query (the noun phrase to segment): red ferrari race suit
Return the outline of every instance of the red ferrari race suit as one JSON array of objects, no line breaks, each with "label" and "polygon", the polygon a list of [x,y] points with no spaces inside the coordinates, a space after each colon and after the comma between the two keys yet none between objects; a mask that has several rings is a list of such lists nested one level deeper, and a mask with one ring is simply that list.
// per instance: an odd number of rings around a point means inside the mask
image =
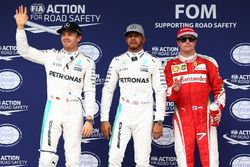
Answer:
[{"label": "red ferrari race suit", "polygon": [[[219,105],[221,111],[225,105],[225,91],[223,87],[223,81],[219,74],[217,62],[213,58],[198,54],[196,54],[187,59],[181,56],[180,55],[168,61],[165,68],[165,75],[168,87],[167,94],[168,100],[175,102],[176,107],[173,119],[175,142],[175,150],[179,167],[194,167],[194,159],[195,143],[197,143],[201,161],[203,167],[218,167],[219,163],[218,156],[217,128],[215,126],[211,126],[209,116],[209,107],[210,102],[209,97],[211,91],[214,99]],[[179,91],[177,93],[173,88],[173,82],[176,80],[181,80],[182,84]]]}]

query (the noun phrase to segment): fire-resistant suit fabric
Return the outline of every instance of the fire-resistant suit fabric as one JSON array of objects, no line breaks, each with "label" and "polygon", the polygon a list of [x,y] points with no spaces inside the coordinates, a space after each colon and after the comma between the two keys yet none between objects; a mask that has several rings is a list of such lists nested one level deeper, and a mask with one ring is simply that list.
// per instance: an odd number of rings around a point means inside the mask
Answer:
[{"label": "fire-resistant suit fabric", "polygon": [[155,92],[156,106],[155,121],[164,120],[166,101],[166,83],[162,66],[160,61],[142,50],[140,52],[134,53],[128,51],[118,56],[113,58],[108,70],[105,83],[102,91],[101,110],[101,121],[109,121],[109,116],[110,108],[114,92],[114,91],[119,80],[120,94],[119,105],[117,110],[115,119],[113,124],[112,135],[110,140],[109,161],[110,167],[117,167],[121,165],[127,145],[132,136],[134,141],[135,161],[138,166],[149,167],[149,160],[151,149],[152,134],[153,116],[154,112],[153,111],[153,92]]},{"label": "fire-resistant suit fabric", "polygon": [[[175,151],[177,156],[178,166],[183,167],[194,167],[194,157],[195,143],[197,143],[201,161],[203,167],[218,167],[219,163],[218,156],[217,128],[210,125],[209,118],[209,107],[210,102],[209,98],[209,94],[212,93],[214,100],[218,102],[221,111],[225,105],[225,91],[223,87],[223,81],[219,73],[217,62],[213,58],[204,55],[196,54],[192,59],[184,61],[180,55],[166,62],[165,73],[168,89],[167,94],[168,100],[175,102],[176,110],[173,117],[173,121],[175,141]],[[176,79],[181,80],[182,84],[179,91],[177,93],[173,88],[173,83]]]},{"label": "fire-resistant suit fabric", "polygon": [[74,52],[67,52],[63,49],[59,51],[54,49],[48,50],[38,50],[28,45],[26,34],[24,30],[17,29],[16,38],[18,53],[23,57],[33,62],[41,64],[45,66],[47,77],[47,99],[41,133],[40,148],[40,156],[39,165],[40,167],[53,165],[58,162],[52,162],[53,160],[57,161],[58,158],[56,154],[58,141],[63,131],[65,155],[67,167],[75,167],[79,166],[79,162],[81,150],[81,139],[82,135],[81,132],[83,124],[83,109],[81,101],[81,94],[84,93],[84,98],[86,102],[85,114],[93,117],[95,109],[95,63],[90,59],[82,54],[78,51]]}]

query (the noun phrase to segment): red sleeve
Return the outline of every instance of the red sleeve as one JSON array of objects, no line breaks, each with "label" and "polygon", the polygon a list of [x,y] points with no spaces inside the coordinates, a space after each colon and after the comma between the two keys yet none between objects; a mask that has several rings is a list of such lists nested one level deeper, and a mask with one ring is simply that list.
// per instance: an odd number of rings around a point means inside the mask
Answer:
[{"label": "red sleeve", "polygon": [[171,68],[171,60],[167,62],[164,70],[166,80],[167,84],[167,99],[170,101],[176,101],[177,97],[178,97],[178,93],[175,91],[174,92],[173,85],[173,78]]},{"label": "red sleeve", "polygon": [[208,59],[207,57],[207,65],[208,69],[209,83],[211,87],[211,90],[215,100],[216,101],[220,104],[219,105],[220,110],[222,110],[224,108],[225,104],[225,100],[226,98],[224,86],[222,77],[220,76],[218,66],[216,60],[212,59],[214,58],[209,57]]}]

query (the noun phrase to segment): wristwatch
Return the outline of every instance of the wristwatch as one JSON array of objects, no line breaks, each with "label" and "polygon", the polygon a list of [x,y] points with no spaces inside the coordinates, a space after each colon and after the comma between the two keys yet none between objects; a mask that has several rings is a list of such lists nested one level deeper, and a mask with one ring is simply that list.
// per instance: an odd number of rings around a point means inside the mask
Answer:
[{"label": "wristwatch", "polygon": [[163,121],[162,120],[158,120],[153,122],[156,123],[161,126],[163,125]]},{"label": "wristwatch", "polygon": [[85,120],[86,121],[92,124],[93,126],[94,121],[92,117],[86,117]]}]

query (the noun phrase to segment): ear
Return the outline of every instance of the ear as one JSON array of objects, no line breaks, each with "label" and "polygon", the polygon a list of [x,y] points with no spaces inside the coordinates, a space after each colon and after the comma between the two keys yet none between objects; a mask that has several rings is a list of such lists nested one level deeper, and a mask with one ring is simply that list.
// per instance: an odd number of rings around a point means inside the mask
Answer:
[{"label": "ear", "polygon": [[144,36],[143,39],[143,45],[146,41],[146,38]]},{"label": "ear", "polygon": [[83,38],[82,35],[80,35],[78,36],[77,37],[78,44]]},{"label": "ear", "polygon": [[127,43],[127,39],[128,39],[125,35],[124,41]]},{"label": "ear", "polygon": [[179,45],[180,42],[177,40],[176,39],[177,46],[180,47],[180,43]]},{"label": "ear", "polygon": [[197,38],[194,42],[194,43],[196,47],[197,42]]}]

